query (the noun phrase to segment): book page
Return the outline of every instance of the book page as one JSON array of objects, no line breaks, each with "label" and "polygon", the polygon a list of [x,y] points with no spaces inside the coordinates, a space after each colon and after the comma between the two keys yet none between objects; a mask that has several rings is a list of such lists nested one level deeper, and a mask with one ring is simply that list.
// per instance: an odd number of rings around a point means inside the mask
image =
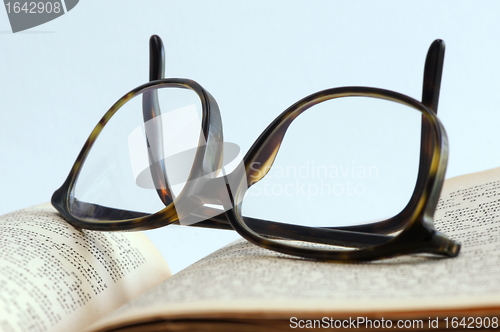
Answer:
[{"label": "book page", "polygon": [[495,312],[498,320],[500,308],[500,168],[488,171],[447,180],[436,213],[435,223],[437,228],[462,243],[462,250],[457,258],[440,258],[425,256],[406,256],[372,262],[346,263],[340,264],[299,259],[267,250],[241,240],[218,251],[194,264],[120,309],[109,317],[107,322],[95,327],[96,331],[106,330],[106,326],[119,326],[127,322],[192,319],[241,318],[256,317],[272,319],[304,315],[319,317],[323,315],[345,317],[356,315],[419,317],[450,313],[470,315]]},{"label": "book page", "polygon": [[0,331],[12,332],[17,331],[78,331],[167,278],[170,274],[167,266],[160,254],[142,233],[111,233],[81,230],[76,229],[63,220],[50,204],[45,204],[14,212],[0,217]]}]

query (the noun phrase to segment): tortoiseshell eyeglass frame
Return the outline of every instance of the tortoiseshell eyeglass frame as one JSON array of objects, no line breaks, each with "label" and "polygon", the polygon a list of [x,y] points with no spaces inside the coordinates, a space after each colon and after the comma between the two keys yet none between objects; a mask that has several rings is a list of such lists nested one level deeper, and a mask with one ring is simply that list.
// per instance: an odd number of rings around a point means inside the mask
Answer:
[{"label": "tortoiseshell eyeglass frame", "polygon": [[[202,87],[192,80],[175,78],[164,79],[164,53],[162,41],[157,35],[150,38],[150,81],[132,90],[117,101],[99,122],[84,145],[63,185],[53,194],[52,204],[70,224],[80,228],[103,231],[140,230],[150,229],[179,223],[179,218],[168,190],[157,190],[160,197],[165,204],[165,208],[153,214],[117,209],[78,201],[73,194],[75,184],[89,151],[105,125],[122,106],[136,96],[143,94],[144,121],[157,116],[156,90],[165,87],[189,89],[195,92],[200,99],[202,107],[202,131],[206,144],[198,148],[187,183],[195,183],[187,190],[183,190],[174,200],[185,200],[188,191],[202,202],[196,212],[203,220],[190,226],[235,230],[247,240],[259,246],[287,254],[320,260],[335,261],[362,261],[379,259],[408,254],[425,253],[448,257],[458,256],[460,244],[437,231],[433,224],[434,215],[445,175],[448,153],[448,142],[444,128],[436,115],[437,111],[445,48],[443,40],[436,40],[430,45],[425,64],[422,102],[393,91],[368,87],[339,87],[316,92],[296,102],[275,119],[259,137],[244,157],[240,166],[232,173],[212,180],[225,181],[224,193],[208,191],[205,187],[193,188],[198,182],[192,180],[221,169],[223,152],[222,123],[218,106],[214,98]],[[421,146],[419,169],[416,184],[410,201],[402,211],[392,218],[368,224],[342,227],[309,227],[244,217],[241,212],[241,203],[248,188],[263,178],[273,163],[288,127],[298,115],[315,105],[327,100],[354,96],[383,99],[405,105],[422,113]],[[282,239],[356,248],[352,250],[345,250],[304,247],[290,244]],[[202,204],[207,194],[224,206],[226,212],[216,214]],[[152,169],[150,174],[154,177],[162,169]],[[86,215],[72,213],[78,209],[86,211]],[[224,194],[231,199],[220,199]]]}]

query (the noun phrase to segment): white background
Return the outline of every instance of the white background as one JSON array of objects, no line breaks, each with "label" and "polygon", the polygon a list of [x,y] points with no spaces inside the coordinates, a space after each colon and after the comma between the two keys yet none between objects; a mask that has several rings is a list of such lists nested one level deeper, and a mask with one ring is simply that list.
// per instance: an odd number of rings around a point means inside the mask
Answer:
[{"label": "white background", "polygon": [[[151,34],[159,34],[166,45],[166,77],[183,77],[196,80],[215,96],[222,112],[225,140],[239,144],[245,152],[266,126],[284,109],[302,97],[319,90],[336,86],[363,85],[391,89],[420,99],[424,59],[429,45],[436,38],[444,39],[447,45],[439,111],[439,115],[447,130],[451,149],[447,177],[458,175],[500,166],[500,65],[500,2],[490,1],[182,1],[110,1],[82,0],[72,11],[53,21],[21,33],[12,34],[5,11],[0,8],[0,189],[0,214],[50,200],[53,191],[61,185],[88,135],[105,111],[123,94],[148,80],[148,41]],[[233,232],[199,230],[187,227],[168,227],[148,232],[175,272],[239,236]]]}]

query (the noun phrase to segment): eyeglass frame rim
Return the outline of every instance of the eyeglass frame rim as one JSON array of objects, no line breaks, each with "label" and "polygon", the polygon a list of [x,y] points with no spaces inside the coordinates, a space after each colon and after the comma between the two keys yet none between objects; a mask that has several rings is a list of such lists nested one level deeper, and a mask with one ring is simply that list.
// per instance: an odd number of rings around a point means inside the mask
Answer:
[{"label": "eyeglass frame rim", "polygon": [[[426,118],[432,127],[434,144],[431,152],[432,158],[429,164],[429,170],[424,188],[412,216],[400,234],[383,244],[351,251],[337,251],[305,248],[289,245],[283,245],[273,240],[262,237],[245,224],[241,211],[241,203],[237,204],[231,209],[226,212],[233,228],[250,242],[275,251],[320,260],[371,260],[391,257],[397,255],[421,252],[430,252],[453,257],[457,255],[460,249],[460,245],[435,229],[432,222],[444,179],[446,168],[448,152],[448,143],[446,131],[434,111],[420,102],[408,96],[389,90],[367,87],[356,87],[352,86],[328,89],[311,94],[292,105],[273,121],[255,142],[245,157],[246,173],[250,178],[254,168],[252,164],[260,151],[270,144],[265,144],[273,139],[273,133],[289,119],[297,116],[292,113],[301,113],[321,102],[336,98],[357,96],[362,97],[372,97],[400,103],[420,111]],[[233,201],[242,202],[244,198],[233,195]],[[429,242],[427,247],[422,246],[422,242]],[[235,194],[240,195],[245,193],[241,190]],[[284,128],[282,137],[286,136]],[[275,148],[275,156],[279,149]],[[420,233],[420,237],[413,236]],[[266,176],[264,175],[254,183]],[[293,119],[288,124],[292,123]]]},{"label": "eyeglass frame rim", "polygon": [[[73,166],[71,171],[63,185],[54,193],[52,201],[65,218],[77,227],[95,229],[96,222],[89,223],[74,216],[70,213],[68,205],[70,195],[69,191],[73,189],[73,185],[85,160],[86,156],[90,150],[94,142],[106,123],[122,105],[139,94],[145,92],[148,88],[153,89],[164,84],[181,84],[196,91],[203,101],[204,114],[203,119],[210,118],[210,112],[216,109],[220,119],[220,116],[217,104],[211,95],[197,83],[191,80],[183,79],[162,79],[146,83],[132,90],[117,101],[103,117],[89,137]],[[120,221],[116,222],[117,227],[113,226],[116,223],[101,222],[98,224],[105,225],[105,229],[100,230],[148,229],[153,228],[144,225],[154,224],[154,227],[159,227],[173,223],[172,218],[175,219],[175,212],[167,208],[146,217]],[[409,98],[414,102],[423,106],[423,104],[410,97],[388,90],[365,87],[343,87],[329,89],[317,92],[306,97],[291,106],[275,119],[257,140],[244,157],[245,162],[256,148],[256,144],[268,129],[289,110],[294,108],[298,105],[311,98],[313,99],[322,94],[335,91],[340,92],[343,88],[344,92],[359,90],[359,93],[377,93],[388,96],[392,94],[398,99],[393,101],[399,101]],[[239,223],[232,217],[228,217],[235,212],[231,209],[225,212],[233,229],[238,230]],[[210,129],[209,122],[204,120],[203,131],[204,135],[208,137]],[[435,119],[439,125],[446,138],[444,130],[436,116]],[[428,114],[433,114],[432,110],[428,110]],[[88,144],[92,137],[94,137],[90,145]],[[225,224],[222,228],[228,229]],[[158,225],[158,219],[162,220]],[[166,219],[171,222],[165,223]],[[439,184],[442,185],[442,178]],[[107,116],[107,121],[103,121]],[[214,220],[219,219],[215,216]]]},{"label": "eyeglass frame rim", "polygon": [[[441,156],[446,156],[447,146],[446,134],[442,125],[434,112],[415,99],[393,91],[376,88],[362,87],[341,87],[319,91],[304,98],[288,108],[271,124],[255,142],[244,158],[244,163],[247,168],[247,180],[249,176],[248,167],[256,159],[255,154],[270,144],[265,142],[275,130],[275,126],[283,123],[293,113],[300,109],[304,111],[322,101],[331,99],[332,95],[340,95],[336,98],[352,95],[363,97],[374,97],[401,103],[421,111],[427,118],[433,126],[435,133],[435,142],[434,149],[442,152],[433,152],[433,158],[426,188],[421,199],[428,197],[440,197],[434,193],[440,191],[444,177],[446,163]],[[69,211],[69,193],[78,176],[85,159],[97,138],[109,119],[129,100],[148,90],[165,86],[169,87],[180,84],[184,87],[190,84],[199,87],[189,80],[165,79],[147,83],[133,90],[120,99],[105,115],[96,127],[83,148],[67,180],[61,188],[65,187],[60,197],[65,197],[63,211],[68,212],[69,221],[77,227],[88,228],[89,223],[73,216]],[[287,254],[291,251],[289,244],[283,247],[275,244],[270,244],[269,240],[262,237],[244,236],[249,233],[249,229],[244,227],[245,224],[236,213],[238,206],[234,206],[225,213],[229,216],[230,223],[235,230],[248,240],[273,250],[279,251],[286,247]],[[172,206],[167,206],[166,208],[145,218],[139,218],[116,222],[127,230],[136,229],[139,223],[141,230],[146,223],[159,219],[163,220],[171,218]],[[388,246],[392,246],[397,236],[386,244],[349,252],[358,255],[364,252],[369,252],[378,251],[374,254],[380,258],[379,250]],[[332,250],[326,257],[323,253],[321,257],[316,248],[312,256],[316,259],[344,259],[331,257]],[[428,215],[432,215],[437,201],[431,205],[426,201],[420,206],[432,206],[426,209]],[[105,226],[106,230],[112,230],[113,226],[109,222],[98,223]],[[417,211],[419,218],[424,210],[422,208]],[[301,256],[310,255],[301,249]],[[415,223],[418,218],[412,218],[411,224]],[[437,162],[435,158],[440,158],[441,162]],[[352,260],[357,258],[344,258]],[[347,254],[342,252],[343,257]]]}]

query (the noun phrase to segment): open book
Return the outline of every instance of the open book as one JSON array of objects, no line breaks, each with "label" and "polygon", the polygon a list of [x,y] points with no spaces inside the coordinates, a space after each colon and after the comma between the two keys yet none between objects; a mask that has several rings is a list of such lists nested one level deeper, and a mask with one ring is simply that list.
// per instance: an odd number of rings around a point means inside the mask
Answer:
[{"label": "open book", "polygon": [[500,168],[446,180],[436,215],[436,227],[462,243],[462,250],[457,258],[447,259],[422,256],[408,256],[366,263],[329,263],[304,260],[272,252],[240,240],[210,255],[171,277],[163,260],[141,233],[104,233],[76,230],[61,220],[50,206],[44,205],[8,214],[0,218],[0,331],[277,331],[298,328],[365,328],[369,330],[408,329],[422,330],[499,328],[500,310]]}]

